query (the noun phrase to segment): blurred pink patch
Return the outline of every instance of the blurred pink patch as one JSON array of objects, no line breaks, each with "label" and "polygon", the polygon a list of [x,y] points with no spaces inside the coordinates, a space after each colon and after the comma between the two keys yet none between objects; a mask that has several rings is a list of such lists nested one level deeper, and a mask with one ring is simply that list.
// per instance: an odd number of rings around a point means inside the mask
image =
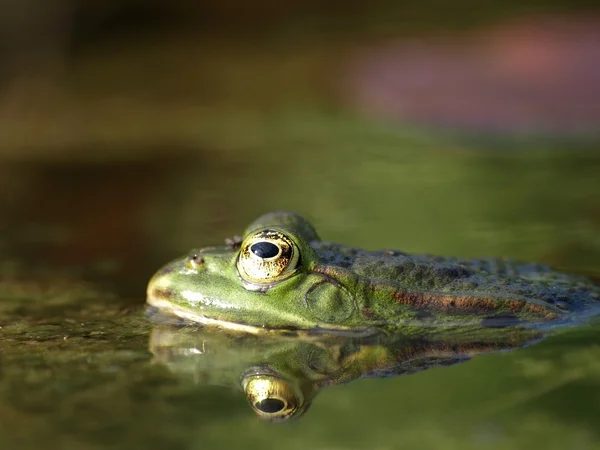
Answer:
[{"label": "blurred pink patch", "polygon": [[392,118],[402,122],[472,131],[555,133],[600,133],[600,16],[587,17],[559,17],[515,22],[467,35],[448,35],[405,40],[368,49],[352,62],[349,80],[350,99],[361,110],[379,117]]}]

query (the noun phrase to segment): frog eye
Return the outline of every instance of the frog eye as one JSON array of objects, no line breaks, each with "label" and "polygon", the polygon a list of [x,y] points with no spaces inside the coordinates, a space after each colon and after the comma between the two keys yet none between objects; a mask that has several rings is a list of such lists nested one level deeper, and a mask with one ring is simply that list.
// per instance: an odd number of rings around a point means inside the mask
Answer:
[{"label": "frog eye", "polygon": [[246,396],[251,407],[260,418],[271,421],[283,421],[291,418],[296,415],[301,414],[301,410],[302,403],[290,384],[284,380],[274,376],[264,375],[256,375],[244,379],[242,383]]},{"label": "frog eye", "polygon": [[251,283],[264,284],[272,284],[290,277],[298,267],[299,259],[299,251],[297,245],[282,231],[270,229],[266,229],[255,233],[246,238],[242,244],[237,263],[239,273],[243,279]]}]

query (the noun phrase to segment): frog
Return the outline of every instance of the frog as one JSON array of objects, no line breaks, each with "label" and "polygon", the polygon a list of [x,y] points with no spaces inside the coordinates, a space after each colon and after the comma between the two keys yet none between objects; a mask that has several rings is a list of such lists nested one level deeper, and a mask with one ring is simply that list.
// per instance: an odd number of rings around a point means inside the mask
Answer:
[{"label": "frog", "polygon": [[149,281],[147,288],[147,304],[163,313],[199,324],[250,333],[289,332],[320,332],[366,334],[383,329],[401,329],[403,333],[423,334],[450,327],[559,326],[579,321],[600,311],[600,287],[587,277],[563,273],[541,264],[494,258],[471,259],[425,254],[412,254],[397,250],[367,250],[322,240],[313,225],[301,215],[287,211],[274,211],[262,215],[247,226],[242,236],[226,239],[225,245],[197,248],[160,268]]}]

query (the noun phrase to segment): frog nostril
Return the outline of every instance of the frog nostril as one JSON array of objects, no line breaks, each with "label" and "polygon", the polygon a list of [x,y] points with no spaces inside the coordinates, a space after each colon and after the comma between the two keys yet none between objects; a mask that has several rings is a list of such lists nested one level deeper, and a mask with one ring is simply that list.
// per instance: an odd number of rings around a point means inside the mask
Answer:
[{"label": "frog nostril", "polygon": [[194,255],[190,256],[190,261],[195,264],[202,264],[204,261],[204,259],[202,255],[198,254],[192,254]]}]

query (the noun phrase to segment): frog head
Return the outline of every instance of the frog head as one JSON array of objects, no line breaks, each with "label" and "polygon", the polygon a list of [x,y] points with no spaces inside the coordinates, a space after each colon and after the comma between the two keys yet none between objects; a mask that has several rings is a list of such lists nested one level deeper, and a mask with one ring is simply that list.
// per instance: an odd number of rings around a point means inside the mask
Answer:
[{"label": "frog head", "polygon": [[148,303],[160,309],[196,322],[251,332],[267,329],[315,329],[322,328],[343,330],[356,328],[360,323],[359,311],[354,297],[343,283],[315,270],[320,260],[310,242],[320,241],[316,232],[310,223],[296,214],[285,212],[276,212],[261,216],[248,227],[243,237],[230,240],[227,246],[209,247],[195,250],[161,268],[150,281],[147,291]]}]

